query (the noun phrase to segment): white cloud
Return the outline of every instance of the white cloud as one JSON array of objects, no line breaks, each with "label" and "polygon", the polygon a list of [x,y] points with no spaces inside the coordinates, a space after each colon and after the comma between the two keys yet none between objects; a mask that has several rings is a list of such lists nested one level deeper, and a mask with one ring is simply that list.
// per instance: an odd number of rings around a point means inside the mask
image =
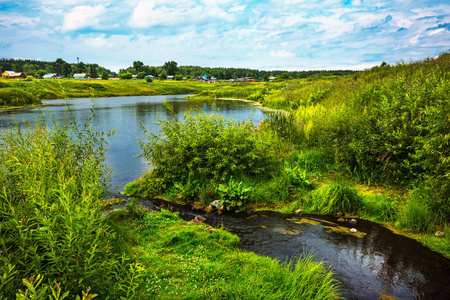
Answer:
[{"label": "white cloud", "polygon": [[35,24],[36,24],[41,20],[38,18],[31,18],[18,14],[0,14],[0,26],[10,27],[13,26],[27,26]]},{"label": "white cloud", "polygon": [[98,5],[96,6],[78,6],[74,8],[64,17],[64,21],[62,29],[63,32],[71,31],[87,27],[97,26],[99,22],[98,17],[103,14],[106,10],[103,5]]},{"label": "white cloud", "polygon": [[103,0],[34,0],[39,3],[40,3],[45,6],[60,6],[58,7],[65,6],[70,6],[86,4],[105,3],[105,1]]},{"label": "white cloud", "polygon": [[294,57],[295,55],[294,53],[287,51],[283,49],[284,50],[274,51],[270,52],[271,55],[277,57],[281,58],[285,58]]},{"label": "white cloud", "polygon": [[218,5],[232,3],[236,2],[233,0],[202,0],[202,2],[206,5]]},{"label": "white cloud", "polygon": [[155,26],[174,26],[180,24],[184,24],[189,25],[198,23],[206,18],[210,18],[215,20],[220,19],[227,21],[232,21],[234,20],[233,16],[216,6],[210,6],[204,7],[196,5],[186,5],[181,7],[177,5],[173,7],[167,5],[167,1],[149,0],[151,1],[141,1],[135,8],[128,24],[131,27],[143,28]]},{"label": "white cloud", "polygon": [[445,29],[443,28],[439,28],[439,29],[431,31],[430,32],[428,35],[430,36],[438,34],[445,31]]},{"label": "white cloud", "polygon": [[232,7],[227,11],[232,12],[243,12],[245,10],[246,6],[247,5],[242,5],[240,6],[234,6]]}]

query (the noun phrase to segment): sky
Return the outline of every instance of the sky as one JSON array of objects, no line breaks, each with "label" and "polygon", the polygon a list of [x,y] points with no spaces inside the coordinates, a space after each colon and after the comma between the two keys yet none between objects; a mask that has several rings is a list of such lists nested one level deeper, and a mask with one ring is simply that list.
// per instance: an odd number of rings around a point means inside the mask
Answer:
[{"label": "sky", "polygon": [[61,58],[70,63],[76,63],[78,58],[85,63],[96,63],[113,71],[132,66],[133,61],[142,61],[145,65],[160,66],[171,59],[182,66],[193,65],[207,67],[238,67],[265,70],[318,70],[347,69],[362,70],[384,62],[393,64],[403,61],[413,61],[435,56],[450,49],[450,0],[278,0],[247,1],[227,0],[22,0],[14,1],[0,0],[0,58],[16,58],[52,61]]}]

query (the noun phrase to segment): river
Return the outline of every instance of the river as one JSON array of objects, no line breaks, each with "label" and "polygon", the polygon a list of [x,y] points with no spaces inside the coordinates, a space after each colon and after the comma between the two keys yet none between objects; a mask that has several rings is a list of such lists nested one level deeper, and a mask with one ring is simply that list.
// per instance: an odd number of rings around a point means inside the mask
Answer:
[{"label": "river", "polygon": [[[208,223],[216,226],[221,225],[241,238],[240,248],[284,261],[300,256],[305,252],[312,252],[317,259],[332,267],[335,273],[334,277],[343,283],[343,295],[350,299],[396,299],[446,299],[450,299],[450,260],[403,236],[397,235],[385,228],[369,221],[359,220],[357,224],[339,223],[335,217],[308,215],[292,215],[269,212],[257,212],[242,214],[205,215]],[[107,163],[113,168],[112,183],[115,187],[112,192],[119,192],[123,185],[139,177],[148,170],[147,161],[134,155],[141,153],[136,139],[142,136],[138,120],[150,131],[155,132],[158,128],[153,124],[159,118],[168,118],[169,114],[162,104],[165,98],[181,116],[184,111],[197,107],[209,112],[217,110],[227,116],[239,120],[251,117],[256,123],[264,118],[264,112],[249,103],[223,100],[195,101],[184,100],[182,96],[150,96],[148,97],[133,97],[99,98],[95,99],[95,109],[94,126],[103,131],[113,128],[119,129],[109,143],[110,149],[107,154]],[[91,99],[73,99],[66,102],[72,106],[77,122],[82,122],[89,115],[92,104]],[[31,122],[40,114],[40,109],[29,109],[13,112],[21,127],[26,125],[24,120]],[[165,203],[173,209],[180,211],[180,216],[188,221],[200,212],[193,212],[190,207]],[[355,227],[363,234],[359,237],[334,231],[334,229]],[[0,128],[7,128],[11,122],[11,113],[0,113]],[[46,109],[58,118],[64,114],[65,106],[53,106]],[[162,200],[153,199],[144,203],[154,209],[163,204]],[[47,103],[63,103],[63,100],[52,100]]]}]

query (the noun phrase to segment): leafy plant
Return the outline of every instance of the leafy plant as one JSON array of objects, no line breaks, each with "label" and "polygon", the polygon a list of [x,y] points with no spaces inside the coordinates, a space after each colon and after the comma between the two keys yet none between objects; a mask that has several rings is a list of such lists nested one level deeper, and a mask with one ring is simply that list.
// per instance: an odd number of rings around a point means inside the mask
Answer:
[{"label": "leafy plant", "polygon": [[249,200],[251,194],[252,188],[247,186],[241,181],[239,182],[231,178],[226,185],[221,183],[218,188],[218,193],[220,197],[219,207],[223,206],[227,210],[234,210],[237,212],[241,212],[246,209],[246,205]]}]

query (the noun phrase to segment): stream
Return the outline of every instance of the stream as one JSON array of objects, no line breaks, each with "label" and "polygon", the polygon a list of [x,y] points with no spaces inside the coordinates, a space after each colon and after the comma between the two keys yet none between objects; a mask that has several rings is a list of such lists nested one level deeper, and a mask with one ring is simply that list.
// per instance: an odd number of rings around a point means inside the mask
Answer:
[{"label": "stream", "polygon": [[[193,211],[190,207],[168,203],[157,199],[147,200],[142,202],[155,211],[162,205],[179,212],[182,218],[189,221],[199,214],[207,218],[206,223],[215,226],[222,226],[241,238],[240,248],[283,261],[294,259],[307,252],[313,253],[316,259],[333,268],[335,278],[342,283],[343,296],[350,299],[450,299],[450,260],[410,239],[394,233],[378,224],[359,219],[355,225],[338,222],[337,217],[300,214],[284,214],[273,212],[258,212],[238,214],[207,214],[201,211]],[[100,98],[95,99],[95,109],[94,126],[103,131],[117,127],[118,131],[109,142],[110,149],[107,154],[107,164],[113,168],[112,183],[115,187],[111,190],[111,194],[118,194],[125,184],[136,179],[148,170],[147,162],[142,157],[136,157],[140,152],[136,138],[142,138],[142,133],[139,127],[139,121],[151,132],[155,132],[158,128],[154,123],[158,118],[167,119],[170,113],[164,108],[163,102],[165,98],[179,114],[198,106],[206,112],[216,111],[238,120],[252,118],[255,123],[263,119],[265,113],[250,103],[236,101],[216,100],[198,101],[184,100],[185,95],[179,96],[155,96]],[[72,99],[67,102],[72,108],[77,121],[82,122],[89,115],[92,104],[91,99]],[[28,109],[13,112],[20,126],[24,127],[27,121],[33,123],[36,117],[41,113],[41,109]],[[0,129],[7,129],[11,123],[11,112],[0,112]],[[64,114],[65,106],[54,106],[44,109],[59,118]],[[349,232],[349,228],[356,228],[359,232],[354,235]],[[62,100],[52,100],[45,103],[62,103]]]}]

